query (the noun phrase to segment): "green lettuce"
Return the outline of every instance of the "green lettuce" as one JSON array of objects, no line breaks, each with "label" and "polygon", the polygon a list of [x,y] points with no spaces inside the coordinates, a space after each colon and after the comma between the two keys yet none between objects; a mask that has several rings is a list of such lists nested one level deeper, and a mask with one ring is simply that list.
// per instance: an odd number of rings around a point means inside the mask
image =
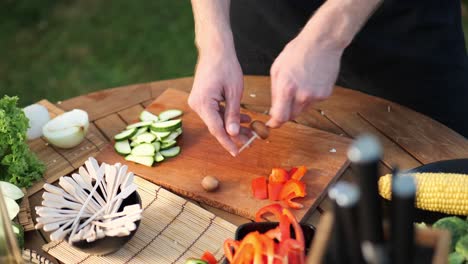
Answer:
[{"label": "green lettuce", "polygon": [[18,97],[10,97],[5,95],[0,101],[0,180],[7,181],[20,187],[29,187],[36,181],[41,178],[44,172],[45,168],[44,164],[40,161],[30,149],[26,142],[27,141],[26,134],[29,122],[23,111],[17,105]]}]

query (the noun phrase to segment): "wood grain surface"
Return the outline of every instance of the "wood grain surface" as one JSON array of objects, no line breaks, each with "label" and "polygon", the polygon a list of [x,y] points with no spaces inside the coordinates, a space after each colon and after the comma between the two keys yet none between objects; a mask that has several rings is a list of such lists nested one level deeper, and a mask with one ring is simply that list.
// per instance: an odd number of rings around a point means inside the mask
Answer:
[{"label": "wood grain surface", "polygon": [[[296,216],[302,220],[307,214],[310,209],[314,209],[327,188],[347,166],[346,150],[349,143],[349,139],[301,125],[289,122],[279,129],[272,130],[270,137],[265,141],[257,140],[253,146],[243,152],[237,157],[233,157],[216,142],[215,138],[211,136],[201,119],[186,104],[188,94],[182,91],[168,89],[145,109],[156,114],[166,109],[176,108],[184,111],[183,120],[183,127],[184,133],[179,141],[183,152],[178,156],[158,164],[152,168],[127,162],[113,150],[112,145],[104,149],[96,158],[101,162],[112,163],[119,162],[128,164],[131,170],[142,177],[182,195],[224,210],[253,219],[257,210],[271,202],[267,200],[262,201],[252,198],[250,183],[253,178],[260,176],[268,176],[272,167],[283,167],[288,168],[305,164],[310,170],[303,180],[307,183],[307,197],[299,200],[305,205],[305,209],[295,211]],[[213,175],[221,181],[221,188],[216,192],[208,193],[203,190],[200,184],[202,178],[207,175]],[[248,111],[244,111],[254,119],[266,121],[268,116]],[[135,113],[135,119],[139,116]]]}]

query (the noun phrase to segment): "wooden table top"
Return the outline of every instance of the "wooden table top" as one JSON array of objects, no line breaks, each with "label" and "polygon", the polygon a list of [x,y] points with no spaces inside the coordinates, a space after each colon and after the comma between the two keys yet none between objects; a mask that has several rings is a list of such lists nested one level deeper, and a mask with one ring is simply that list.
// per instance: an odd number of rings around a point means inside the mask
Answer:
[{"label": "wooden table top", "polygon": [[[297,118],[295,122],[343,136],[353,138],[362,133],[372,133],[379,138],[384,149],[384,154],[381,164],[381,174],[387,173],[395,166],[401,169],[407,169],[412,168],[435,161],[468,157],[468,140],[462,136],[438,122],[428,117],[392,102],[376,97],[348,89],[336,87],[331,97],[326,101],[313,105]],[[78,108],[88,112],[93,131],[104,140],[108,141],[128,124],[133,121],[138,114],[159,95],[168,88],[174,88],[189,92],[192,86],[193,77],[181,78],[127,86],[104,90],[76,97],[57,103],[56,106],[66,111]],[[270,105],[270,77],[256,76],[245,76],[244,81],[244,95],[241,102],[242,107],[259,112],[267,112]],[[38,231],[31,231],[26,233],[26,247],[42,253],[41,246],[45,243],[47,238]],[[221,217],[237,225],[250,221],[242,217],[228,213],[201,203],[195,203]],[[331,202],[325,198],[308,220],[310,224],[317,225],[320,215],[331,208]],[[39,204],[42,199],[39,193],[28,197],[32,207]],[[339,179],[353,179],[353,171],[348,167]]]}]

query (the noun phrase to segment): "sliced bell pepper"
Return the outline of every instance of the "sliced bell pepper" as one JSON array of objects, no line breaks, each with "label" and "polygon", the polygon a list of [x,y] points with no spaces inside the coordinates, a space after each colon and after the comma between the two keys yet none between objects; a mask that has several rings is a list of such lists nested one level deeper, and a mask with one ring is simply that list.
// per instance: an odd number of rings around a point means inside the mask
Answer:
[{"label": "sliced bell pepper", "polygon": [[230,262],[234,261],[233,260],[233,255],[238,251],[239,245],[241,243],[233,239],[229,238],[224,241],[224,252],[226,259]]},{"label": "sliced bell pepper", "polygon": [[[253,264],[263,264],[263,249],[264,249],[260,233],[257,231],[248,234],[241,242],[239,246],[238,253],[234,254],[233,264],[239,263],[250,263],[251,260],[253,260]],[[245,254],[244,251],[248,251]],[[246,248],[251,248],[247,250]]]},{"label": "sliced bell pepper", "polygon": [[305,197],[306,193],[306,188],[305,183],[302,182],[298,180],[290,179],[292,180],[287,181],[281,191],[280,195],[280,199],[283,200],[292,199],[290,194],[294,194],[296,196],[293,198],[298,197]]},{"label": "sliced bell pepper", "polygon": [[286,204],[289,208],[296,209],[300,209],[304,208],[304,205],[300,203],[292,201],[292,199],[297,198],[296,194],[292,193],[288,196],[289,197],[284,200]]},{"label": "sliced bell pepper", "polygon": [[269,182],[278,183],[283,183],[287,181],[289,177],[288,174],[288,173],[285,169],[279,168],[273,168],[271,173],[269,177]]},{"label": "sliced bell pepper", "polygon": [[307,173],[307,168],[304,166],[300,166],[296,168],[294,168],[292,169],[289,174],[290,175],[290,179],[297,180],[301,180],[303,176]]},{"label": "sliced bell pepper", "polygon": [[263,255],[266,256],[267,262],[263,262],[261,263],[273,264],[275,256],[274,240],[264,235],[260,235],[260,239],[263,245]]},{"label": "sliced bell pepper", "polygon": [[304,246],[297,241],[297,240],[292,239],[288,239],[286,240],[281,242],[280,244],[279,255],[284,259],[288,259],[287,263],[294,264],[303,264],[305,261]]},{"label": "sliced bell pepper", "polygon": [[292,175],[299,169],[296,167],[292,167],[294,168],[291,168],[288,172],[289,179],[291,179]]},{"label": "sliced bell pepper", "polygon": [[304,235],[300,225],[297,221],[295,217],[289,209],[283,208],[282,213],[283,211],[283,215],[287,217],[290,223],[293,227],[293,228],[295,235],[295,239],[304,249],[305,243]]},{"label": "sliced bell pepper", "polygon": [[258,210],[256,214],[255,221],[257,222],[261,222],[265,219],[261,218],[266,214],[270,213],[274,215],[278,222],[279,220],[280,222],[281,215],[283,214],[282,210],[283,210],[282,206],[280,204],[274,203],[276,204],[271,204],[264,207]]},{"label": "sliced bell pepper", "polygon": [[236,252],[232,261],[229,262],[232,264],[239,264],[252,263],[254,256],[254,247],[250,244],[246,244],[248,245],[245,245],[241,248],[239,248],[238,252]]},{"label": "sliced bell pepper", "polygon": [[281,200],[281,196],[280,195],[284,187],[284,183],[276,182],[271,182],[271,180],[268,184],[268,196],[269,200],[273,201],[277,201]]},{"label": "sliced bell pepper", "polygon": [[251,186],[252,188],[253,196],[258,199],[267,199],[268,197],[268,188],[267,181],[266,177],[261,176],[252,180]]},{"label": "sliced bell pepper", "polygon": [[283,207],[279,204],[271,204],[260,209],[256,214],[256,222],[262,222],[264,215],[269,213],[274,215],[275,219],[279,222],[279,226],[277,228],[270,230],[266,233],[270,238],[275,238],[279,241],[286,239],[290,237],[290,227],[291,223],[288,216],[283,215]]},{"label": "sliced bell pepper", "polygon": [[264,235],[271,239],[277,239],[279,242],[281,239],[281,231],[279,226],[273,229],[268,230]]},{"label": "sliced bell pepper", "polygon": [[205,261],[209,264],[217,264],[218,262],[214,256],[213,254],[208,251],[205,251],[201,258],[201,259]]}]

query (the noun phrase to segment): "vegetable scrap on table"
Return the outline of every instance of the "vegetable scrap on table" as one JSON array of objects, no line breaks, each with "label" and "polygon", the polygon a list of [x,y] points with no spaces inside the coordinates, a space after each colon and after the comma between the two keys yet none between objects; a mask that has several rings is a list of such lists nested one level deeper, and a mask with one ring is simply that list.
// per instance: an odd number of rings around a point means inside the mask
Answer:
[{"label": "vegetable scrap on table", "polygon": [[[300,225],[289,209],[285,208],[278,204],[271,204],[260,209],[256,214],[256,221],[260,223],[266,214],[273,214],[279,223],[277,227],[262,233],[255,231],[248,233],[242,240],[226,239],[224,243],[224,254],[229,263],[280,263],[301,264],[305,263],[305,241],[304,234]],[[200,259],[191,258],[187,259],[186,264],[217,264],[218,262],[210,252],[205,252]],[[290,232],[292,227],[293,233]]]}]

